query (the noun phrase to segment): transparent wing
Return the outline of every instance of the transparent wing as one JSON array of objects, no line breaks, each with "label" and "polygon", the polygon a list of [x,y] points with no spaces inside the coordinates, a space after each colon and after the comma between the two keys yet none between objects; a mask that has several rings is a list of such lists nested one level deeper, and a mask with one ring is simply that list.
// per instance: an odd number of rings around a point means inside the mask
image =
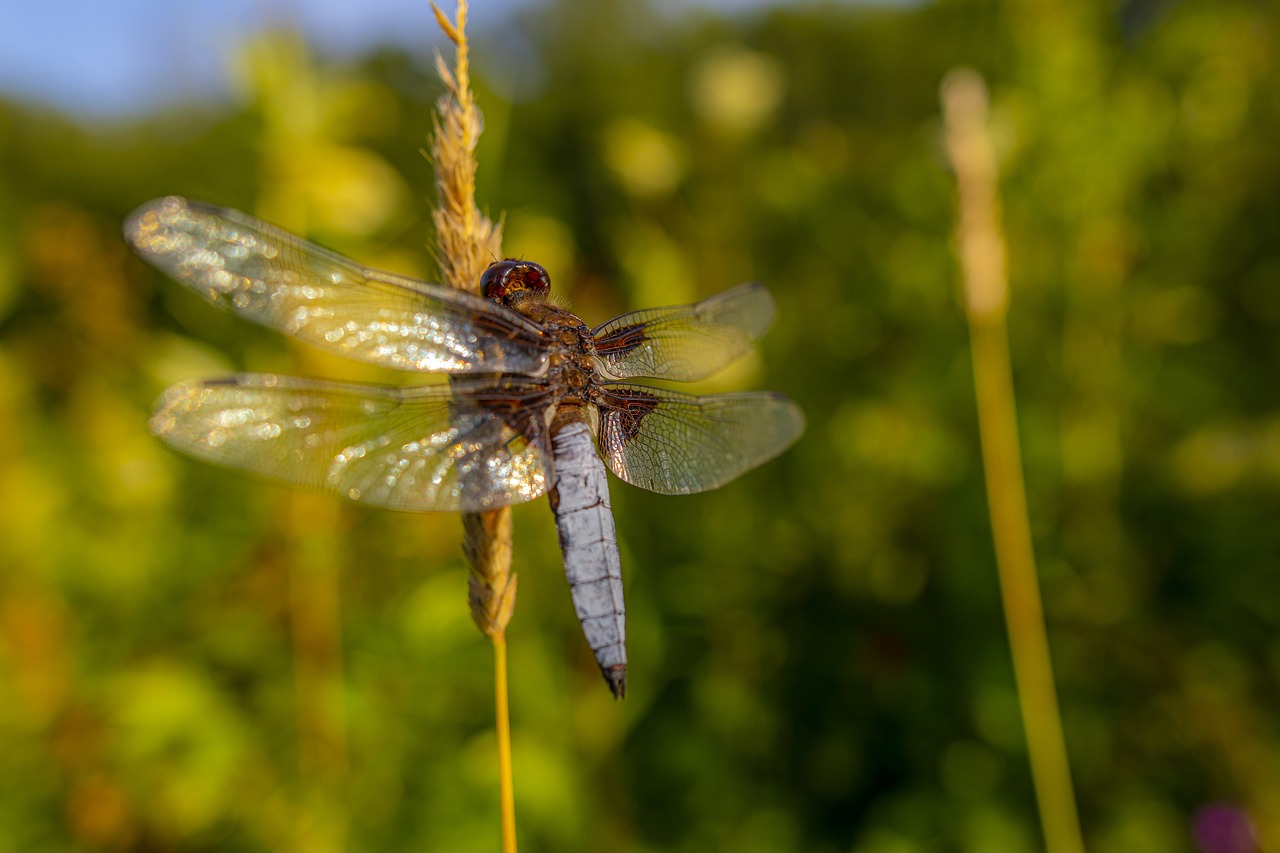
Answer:
[{"label": "transparent wing", "polygon": [[451,385],[404,389],[305,380],[248,373],[222,380],[179,383],[162,394],[150,423],[152,431],[174,447],[199,458],[254,474],[278,483],[340,496],[375,506],[412,511],[483,511],[536,498],[546,491],[547,469],[546,438],[536,426],[543,422],[537,406],[546,404],[544,391],[538,383],[458,381]]},{"label": "transparent wing", "polygon": [[689,494],[718,487],[781,453],[799,438],[804,428],[804,418],[799,408],[785,395],[771,392],[694,396],[634,385],[610,385],[605,388],[597,400],[600,416],[598,444],[606,464],[619,478],[631,484],[662,494]]},{"label": "transparent wing", "polygon": [[767,289],[758,284],[749,282],[692,305],[642,310],[620,316],[593,330],[597,349],[612,377],[620,379],[649,377],[681,381],[696,381],[710,376],[741,356],[762,336],[771,324],[774,316],[774,303]]},{"label": "transparent wing", "polygon": [[147,204],[131,214],[125,225],[125,236],[144,259],[210,300],[256,322],[340,355],[400,370],[451,373],[538,373],[547,361],[539,327],[513,311],[472,294],[368,268],[241,212],[218,208],[170,196]]}]

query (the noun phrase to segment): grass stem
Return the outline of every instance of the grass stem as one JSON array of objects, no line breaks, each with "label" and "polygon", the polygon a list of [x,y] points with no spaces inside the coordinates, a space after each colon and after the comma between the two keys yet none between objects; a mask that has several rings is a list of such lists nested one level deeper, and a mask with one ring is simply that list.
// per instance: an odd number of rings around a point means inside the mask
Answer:
[{"label": "grass stem", "polygon": [[[470,84],[469,47],[466,35],[467,1],[459,0],[453,22],[432,1],[431,6],[439,27],[456,47],[455,63],[452,69],[437,55],[437,71],[447,90],[438,103],[436,120],[428,151],[434,167],[437,198],[432,218],[436,228],[436,252],[443,282],[457,288],[474,291],[490,259],[501,257],[501,229],[480,212],[474,197],[477,164],[475,150],[483,124]],[[514,610],[517,577],[511,572],[511,511],[505,507],[492,513],[464,514],[464,549],[470,568],[468,591],[473,620],[492,642],[495,655],[495,723],[499,756],[501,822],[504,853],[516,853],[516,839],[505,630]]]},{"label": "grass stem", "polygon": [[972,71],[956,71],[947,76],[942,91],[948,150],[958,185],[957,247],[963,271],[965,303],[970,329],[977,408],[993,538],[1018,693],[1047,851],[1051,853],[1083,853],[1083,844],[1057,698],[1033,548],[1018,435],[1011,360],[1006,319],[1008,300],[1004,240],[1000,229],[996,161],[987,123],[987,93],[981,78]]},{"label": "grass stem", "polygon": [[507,654],[505,633],[499,633],[492,638],[495,657],[495,695],[497,740],[500,778],[500,803],[504,853],[516,853],[516,839],[514,793],[507,678]]}]

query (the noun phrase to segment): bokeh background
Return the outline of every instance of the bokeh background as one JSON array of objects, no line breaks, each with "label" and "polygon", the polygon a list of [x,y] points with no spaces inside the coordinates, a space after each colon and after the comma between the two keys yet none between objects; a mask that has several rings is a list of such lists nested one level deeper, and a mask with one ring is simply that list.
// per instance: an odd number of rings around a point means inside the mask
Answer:
[{"label": "bokeh background", "polygon": [[[519,604],[509,633],[518,819],[525,851],[1034,851],[1042,848],[987,525],[967,342],[952,251],[953,189],[940,139],[938,83],[956,65],[977,68],[991,85],[1013,293],[1010,325],[1031,513],[1081,821],[1090,850],[1231,852],[1280,847],[1280,12],[1251,0],[945,0],[914,4],[681,5],[614,0],[476,3],[473,52],[485,130],[478,197],[506,226],[505,251],[544,262],[560,292],[591,324],[633,308],[695,300],[747,279],[767,282],[779,301],[779,320],[757,354],[701,389],[777,388],[799,400],[810,420],[803,442],[771,464],[712,494],[665,498],[613,483],[630,612],[631,696],[615,705],[583,643],[565,587],[551,517],[543,501],[515,510]],[[265,486],[169,453],[146,432],[151,401],[171,381],[248,369],[368,379],[368,370],[317,355],[210,308],[131,257],[119,235],[122,216],[145,199],[176,192],[252,211],[371,264],[431,278],[431,168],[421,155],[440,88],[430,64],[441,41],[419,0],[372,4],[29,4],[57,14],[7,10],[0,102],[0,850],[496,850],[499,840],[490,647],[469,621],[457,517],[383,513]]]}]

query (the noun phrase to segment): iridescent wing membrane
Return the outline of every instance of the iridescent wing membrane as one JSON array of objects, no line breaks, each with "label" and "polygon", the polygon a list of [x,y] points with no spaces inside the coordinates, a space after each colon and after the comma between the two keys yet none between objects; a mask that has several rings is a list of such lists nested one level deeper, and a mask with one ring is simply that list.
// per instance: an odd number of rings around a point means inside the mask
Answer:
[{"label": "iridescent wing membrane", "polygon": [[613,384],[604,388],[597,402],[600,412],[598,443],[602,457],[612,472],[625,482],[660,494],[690,494],[716,488],[774,457],[795,442],[805,427],[801,410],[785,395],[769,392],[695,396],[636,385]]},{"label": "iridescent wing membrane", "polygon": [[[503,305],[460,291],[368,268],[242,213],[170,197],[142,206],[126,222],[126,236],[144,259],[210,300],[248,319],[334,353],[395,369],[462,375],[447,385],[403,389],[254,375],[175,385],[162,396],[150,425],[168,443],[192,455],[288,484],[402,511],[481,511],[536,498],[546,491],[552,464],[544,412],[558,401],[544,379],[549,356],[541,327]],[[617,382],[599,386],[593,401],[600,407],[599,449],[610,469],[625,482],[666,494],[693,493],[718,486],[785,450],[804,429],[801,411],[782,394],[754,393],[697,397]],[[764,287],[746,284],[694,305],[636,311],[599,326],[593,333],[608,379],[646,377],[690,382],[710,375],[747,351],[773,320],[773,303]]]},{"label": "iridescent wing membrane", "polygon": [[179,383],[162,394],[151,422],[152,430],[174,446],[194,456],[286,484],[396,510],[480,512],[536,498],[546,491],[548,459],[539,413],[547,405],[546,394],[536,381],[462,379],[450,385],[405,388],[335,383],[259,374],[247,374],[220,380]]},{"label": "iridescent wing membrane", "polygon": [[[805,423],[799,408],[783,395],[770,392],[693,396],[642,386],[619,383],[604,386],[596,401],[600,410],[599,449],[611,471],[627,483],[663,494],[688,494],[716,488],[780,453],[800,436]],[[592,330],[597,350],[612,378],[652,378],[691,382],[709,377],[749,351],[771,326],[775,308],[769,292],[759,284],[749,282],[692,305],[647,309],[620,316]]]},{"label": "iridescent wing membrane", "polygon": [[642,310],[620,316],[592,330],[597,350],[612,378],[625,379],[645,377],[690,382],[707,378],[746,353],[772,324],[775,303],[763,285],[748,282],[695,304]]},{"label": "iridescent wing membrane", "polygon": [[128,218],[124,232],[142,258],[208,299],[249,320],[280,331],[335,354],[399,370],[456,374],[501,372],[535,374],[545,369],[547,354],[539,327],[519,314],[473,294],[359,266],[351,260],[242,213],[171,197],[145,205]]}]

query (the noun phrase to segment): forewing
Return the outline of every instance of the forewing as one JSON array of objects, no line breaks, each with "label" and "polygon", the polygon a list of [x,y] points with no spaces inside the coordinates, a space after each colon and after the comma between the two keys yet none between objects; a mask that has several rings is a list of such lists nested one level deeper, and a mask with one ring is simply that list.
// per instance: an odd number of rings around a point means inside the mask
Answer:
[{"label": "forewing", "polygon": [[404,389],[304,380],[250,373],[222,380],[179,383],[162,394],[150,423],[153,432],[178,449],[203,459],[254,474],[280,484],[341,496],[370,505],[405,511],[483,511],[536,498],[547,490],[547,442],[538,427],[546,394],[537,383],[458,381],[451,385]]},{"label": "forewing", "polygon": [[539,328],[515,312],[473,294],[359,266],[355,262],[248,215],[174,197],[149,202],[131,215],[125,224],[126,237],[145,260],[207,298],[252,321],[286,333],[332,353],[400,370],[451,373],[537,373],[547,361]]},{"label": "forewing", "polygon": [[692,305],[643,310],[623,315],[593,330],[597,349],[612,376],[619,379],[649,377],[680,381],[696,381],[710,376],[747,352],[772,324],[775,305],[767,289],[759,284],[749,282]]},{"label": "forewing", "polygon": [[781,453],[798,439],[804,428],[804,418],[799,408],[785,395],[771,392],[694,396],[634,385],[609,385],[598,399],[600,416],[598,444],[606,464],[619,478],[631,484],[662,494],[689,494],[718,487]]}]

